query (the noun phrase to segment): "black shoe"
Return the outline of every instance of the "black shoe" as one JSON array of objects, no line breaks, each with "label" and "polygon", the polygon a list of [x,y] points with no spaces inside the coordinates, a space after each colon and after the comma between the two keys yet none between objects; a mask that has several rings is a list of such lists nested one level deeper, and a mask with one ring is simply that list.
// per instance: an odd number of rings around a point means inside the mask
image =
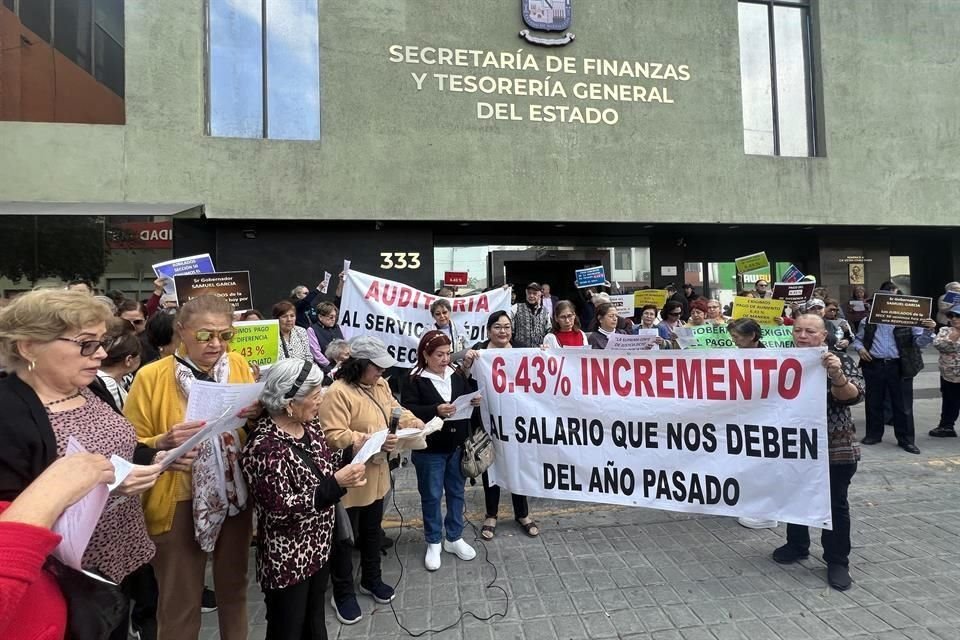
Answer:
[{"label": "black shoe", "polygon": [[902,449],[909,453],[914,454],[919,454],[921,453],[919,449],[916,445],[909,443],[905,443],[899,445]]},{"label": "black shoe", "polygon": [[954,428],[950,427],[945,427],[939,426],[934,429],[929,431],[928,435],[932,437],[944,438],[945,437],[957,437],[957,433]]},{"label": "black shoe", "polygon": [[773,552],[772,557],[777,563],[784,564],[791,564],[809,557],[809,551],[800,549],[788,543],[778,548]]},{"label": "black shoe", "polygon": [[870,445],[877,444],[881,442],[881,438],[865,437],[859,443],[865,445]]},{"label": "black shoe", "polygon": [[847,567],[837,564],[830,564],[827,569],[828,577],[828,582],[831,587],[837,590],[842,591],[848,590],[852,584],[852,580]]},{"label": "black shoe", "polygon": [[201,613],[209,613],[217,610],[217,603],[216,601],[215,592],[211,589],[204,587],[201,600]]}]

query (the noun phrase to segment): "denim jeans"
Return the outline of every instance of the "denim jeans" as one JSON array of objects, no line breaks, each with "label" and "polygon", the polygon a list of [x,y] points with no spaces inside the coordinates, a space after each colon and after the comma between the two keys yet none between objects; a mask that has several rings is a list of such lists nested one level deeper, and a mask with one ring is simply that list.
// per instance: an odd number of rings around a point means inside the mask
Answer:
[{"label": "denim jeans", "polygon": [[[447,540],[452,542],[461,538],[464,525],[465,491],[465,478],[462,473],[460,465],[462,453],[459,448],[451,453],[430,453],[419,451],[412,452],[411,458],[416,471],[419,492],[421,500],[425,541],[429,544],[440,544],[442,534],[445,528]],[[446,495],[446,517],[442,519],[441,498]]]}]

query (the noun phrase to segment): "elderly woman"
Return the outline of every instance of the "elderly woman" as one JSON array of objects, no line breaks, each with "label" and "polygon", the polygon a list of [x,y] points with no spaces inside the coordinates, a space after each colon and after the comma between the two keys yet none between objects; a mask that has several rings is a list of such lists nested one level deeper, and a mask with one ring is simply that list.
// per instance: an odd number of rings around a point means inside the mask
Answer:
[{"label": "elderly woman", "polygon": [[858,329],[860,324],[864,319],[868,317],[871,302],[867,297],[865,287],[857,285],[853,289],[851,295],[851,299],[844,305],[845,317],[850,324],[855,334]]},{"label": "elderly woman", "polygon": [[350,356],[350,345],[346,340],[340,339],[335,339],[330,342],[325,351],[325,355],[331,364],[333,365],[325,377],[324,385],[327,386],[333,382],[342,365]]},{"label": "elderly woman", "polygon": [[266,412],[258,421],[244,449],[240,463],[256,508],[258,527],[257,544],[257,575],[266,603],[267,637],[276,640],[326,639],[324,594],[329,575],[328,562],[333,541],[334,506],[349,488],[364,485],[364,464],[343,465],[343,450],[332,451],[327,445],[317,415],[322,395],[323,371],[310,361],[285,360],[274,365],[264,377],[264,387],[260,400]]},{"label": "elderly woman", "polygon": [[[146,522],[158,550],[153,562],[159,589],[158,636],[160,640],[197,639],[201,624],[201,598],[208,552],[213,551],[213,575],[217,594],[220,637],[229,640],[247,638],[247,556],[251,535],[251,511],[247,506],[247,492],[238,463],[243,433],[232,429],[200,444],[192,465],[164,475],[145,497]],[[204,425],[198,421],[184,422],[186,406],[194,380],[222,383],[253,383],[252,372],[243,357],[226,349],[233,336],[233,307],[226,299],[213,295],[202,295],[186,303],[178,312],[175,327],[181,343],[178,353],[145,366],[138,373],[128,395],[124,413],[133,424],[142,443],[167,451],[180,445]],[[253,418],[260,413],[259,404],[242,411],[240,417]]]},{"label": "elderly woman", "polygon": [[[32,291],[18,297],[0,312],[0,359],[9,373],[0,383],[0,500],[12,500],[67,450],[69,440],[74,440],[88,451],[109,457],[113,455],[139,463],[150,463],[157,451],[138,445],[133,427],[108,404],[109,396],[95,383],[99,369],[112,343],[105,324],[111,317],[108,308],[85,293],[50,289]],[[132,472],[111,495],[81,561],[85,569],[98,572],[130,591],[126,578],[151,559],[155,548],[147,533],[141,501],[125,498],[139,495],[156,483],[160,467],[135,464]]]},{"label": "elderly woman", "polygon": [[[344,340],[341,328],[337,323],[338,317],[338,307],[331,302],[321,302],[317,307],[318,321],[313,324],[308,332],[311,353],[320,353],[326,355],[327,348],[333,340]],[[336,362],[327,356],[327,360],[331,363]]]},{"label": "elderly woman", "polygon": [[315,361],[323,367],[328,367],[329,363],[322,353],[313,353],[310,348],[310,344],[307,330],[297,324],[297,313],[294,305],[287,301],[280,301],[272,307],[272,316],[279,321],[280,340],[281,346],[280,360],[289,359],[295,359],[311,361]]},{"label": "elderly woman", "polygon": [[138,335],[144,331],[146,326],[146,310],[144,305],[139,301],[127,299],[121,302],[117,305],[116,316],[131,323],[135,331]]},{"label": "elderly woman", "polygon": [[928,433],[933,437],[956,437],[955,424],[960,413],[960,305],[955,305],[946,312],[945,318],[950,324],[940,329],[933,341],[934,348],[939,352],[940,389],[942,398],[941,409],[941,414],[938,426]]},{"label": "elderly woman", "polygon": [[698,298],[690,303],[690,308],[689,325],[696,326],[706,325],[708,308],[708,302],[702,298]]},{"label": "elderly woman", "polygon": [[[464,493],[465,479],[461,469],[462,447],[470,433],[472,419],[480,420],[475,410],[474,415],[466,419],[446,421],[441,430],[428,436],[426,449],[413,452],[411,458],[415,467],[421,500],[425,541],[426,545],[425,566],[428,571],[435,571],[441,567],[441,537],[443,551],[457,555],[460,559],[469,561],[476,557],[476,552],[463,538],[465,497]],[[417,365],[403,381],[401,397],[406,408],[425,422],[437,417],[448,419],[457,411],[453,400],[477,390],[477,383],[468,375],[477,351],[468,351],[460,369],[451,368],[451,340],[443,331],[432,330],[422,336],[417,349]],[[442,521],[441,500],[445,496],[447,509],[446,518]],[[479,406],[480,398],[476,397],[470,402],[475,407]]]},{"label": "elderly woman", "polygon": [[452,308],[450,302],[445,299],[441,298],[434,301],[430,306],[430,311],[431,315],[434,319],[436,329],[446,334],[451,342],[454,353],[463,351],[466,347],[465,339],[459,332],[452,319]]},{"label": "elderly woman", "polygon": [[[351,355],[342,365],[336,381],[328,389],[320,406],[319,417],[328,443],[332,448],[341,449],[361,444],[364,437],[387,429],[394,409],[400,410],[399,427],[422,427],[423,423],[410,412],[401,408],[382,375],[385,370],[396,365],[397,361],[389,354],[384,343],[372,336],[360,336],[350,342]],[[389,466],[385,456],[377,454],[366,463],[367,485],[349,489],[342,502],[357,532],[356,543],[361,555],[361,571],[360,590],[384,605],[395,598],[394,589],[383,582],[381,575],[380,536],[384,497],[390,487]],[[335,543],[331,564],[333,600],[338,619],[345,624],[353,624],[362,617],[353,586],[352,548],[345,540]],[[382,449],[388,453],[397,447],[397,436],[388,435]]]},{"label": "elderly woman", "polygon": [[548,348],[578,347],[585,348],[589,346],[587,334],[582,331],[579,318],[576,313],[576,309],[572,302],[564,300],[557,303],[554,311],[552,329],[545,337],[543,347]]},{"label": "elderly woman", "polygon": [[[495,311],[488,318],[486,326],[488,339],[474,345],[473,350],[513,348],[512,337],[512,324],[509,313],[505,311]],[[488,475],[485,471],[482,475],[482,481],[484,490],[486,514],[481,529],[481,535],[486,541],[494,538],[497,524],[501,491],[499,486],[490,484]],[[537,537],[540,532],[538,525],[529,515],[528,497],[517,494],[511,494],[512,504],[515,519],[528,537]]]},{"label": "elderly woman", "polygon": [[594,349],[605,349],[609,340],[609,336],[618,333],[625,333],[617,328],[620,319],[615,305],[608,302],[600,303],[596,308],[596,317],[598,324],[597,330],[591,333],[588,338],[589,345]]},{"label": "elderly woman", "polygon": [[660,337],[671,346],[677,347],[675,329],[684,326],[681,316],[683,313],[683,305],[679,302],[675,300],[668,300],[660,311],[661,321],[657,326]]},{"label": "elderly woman", "polygon": [[706,302],[706,315],[705,319],[707,323],[718,325],[726,325],[729,319],[723,316],[721,304],[717,299],[708,299]]}]

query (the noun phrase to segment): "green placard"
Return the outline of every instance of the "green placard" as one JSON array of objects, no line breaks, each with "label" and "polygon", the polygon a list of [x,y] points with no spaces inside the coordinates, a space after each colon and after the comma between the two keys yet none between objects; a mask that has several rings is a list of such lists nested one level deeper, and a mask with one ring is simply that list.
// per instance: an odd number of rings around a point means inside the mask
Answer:
[{"label": "green placard", "polygon": [[267,320],[263,321],[256,321],[234,322],[235,335],[231,343],[231,350],[240,354],[250,363],[261,367],[274,364],[279,360],[280,344],[279,324],[277,320]]},{"label": "green placard", "polygon": [[[709,324],[694,326],[689,324],[685,326],[693,331],[693,335],[697,341],[697,348],[707,349],[716,348],[736,348],[725,326]],[[795,346],[793,340],[791,326],[761,326],[762,335],[761,340],[766,348],[786,348]]]}]

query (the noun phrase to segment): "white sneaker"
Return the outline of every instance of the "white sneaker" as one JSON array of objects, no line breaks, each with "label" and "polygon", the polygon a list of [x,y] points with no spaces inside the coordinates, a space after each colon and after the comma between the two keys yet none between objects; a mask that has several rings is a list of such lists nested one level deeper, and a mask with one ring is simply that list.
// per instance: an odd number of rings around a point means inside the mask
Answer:
[{"label": "white sneaker", "polygon": [[441,544],[437,543],[433,544],[428,543],[424,562],[425,564],[425,568],[429,571],[435,571],[439,569],[441,565]]},{"label": "white sneaker", "polygon": [[445,540],[443,542],[443,550],[456,555],[461,559],[467,561],[474,559],[476,556],[476,550],[468,544],[461,538],[452,542]]},{"label": "white sneaker", "polygon": [[743,527],[754,529],[778,528],[779,522],[775,520],[741,517],[737,521]]}]

